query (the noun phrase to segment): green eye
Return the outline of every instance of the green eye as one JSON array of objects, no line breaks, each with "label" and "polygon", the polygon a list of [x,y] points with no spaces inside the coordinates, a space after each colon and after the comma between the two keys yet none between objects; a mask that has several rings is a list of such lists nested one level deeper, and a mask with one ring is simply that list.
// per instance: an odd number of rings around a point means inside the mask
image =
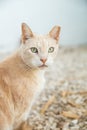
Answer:
[{"label": "green eye", "polygon": [[54,47],[50,47],[48,51],[48,53],[52,53],[54,51]]},{"label": "green eye", "polygon": [[30,48],[33,53],[38,53],[38,49],[35,47],[31,47],[33,48]]}]

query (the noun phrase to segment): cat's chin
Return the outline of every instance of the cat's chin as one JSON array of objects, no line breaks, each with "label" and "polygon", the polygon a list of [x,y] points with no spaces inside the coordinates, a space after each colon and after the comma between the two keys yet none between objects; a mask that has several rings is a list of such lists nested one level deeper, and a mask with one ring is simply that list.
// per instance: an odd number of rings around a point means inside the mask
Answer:
[{"label": "cat's chin", "polygon": [[48,66],[44,64],[40,66],[37,67],[42,68],[47,68]]}]

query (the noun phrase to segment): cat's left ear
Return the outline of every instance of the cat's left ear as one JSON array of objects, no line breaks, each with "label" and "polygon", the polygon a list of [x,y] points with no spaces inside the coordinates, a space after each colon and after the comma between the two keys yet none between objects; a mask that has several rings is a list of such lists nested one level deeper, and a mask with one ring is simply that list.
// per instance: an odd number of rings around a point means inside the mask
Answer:
[{"label": "cat's left ear", "polygon": [[28,39],[33,37],[33,34],[31,30],[27,24],[26,23],[22,23],[22,27],[21,25],[22,31],[22,39],[21,39],[23,44],[24,42],[25,44],[26,39],[27,41]]},{"label": "cat's left ear", "polygon": [[61,27],[59,26],[54,26],[50,32],[49,33],[50,37],[51,37],[57,41],[58,41],[60,33]]}]

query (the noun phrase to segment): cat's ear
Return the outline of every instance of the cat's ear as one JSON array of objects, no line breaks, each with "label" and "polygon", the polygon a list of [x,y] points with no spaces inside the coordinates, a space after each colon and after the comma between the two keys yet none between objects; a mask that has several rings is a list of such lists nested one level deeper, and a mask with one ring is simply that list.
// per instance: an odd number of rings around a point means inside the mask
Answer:
[{"label": "cat's ear", "polygon": [[25,41],[34,36],[33,35],[33,34],[31,30],[27,24],[26,23],[22,23],[22,27],[21,25],[22,31],[22,39],[21,39],[24,44],[25,42]]},{"label": "cat's ear", "polygon": [[58,41],[61,28],[60,26],[54,26],[50,32],[49,33],[50,36],[57,41]]}]

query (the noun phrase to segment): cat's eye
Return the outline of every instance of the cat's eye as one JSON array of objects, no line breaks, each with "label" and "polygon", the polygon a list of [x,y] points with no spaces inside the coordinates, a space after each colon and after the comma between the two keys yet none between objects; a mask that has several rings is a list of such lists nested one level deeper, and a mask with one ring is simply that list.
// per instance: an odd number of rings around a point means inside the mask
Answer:
[{"label": "cat's eye", "polygon": [[36,47],[32,47],[30,48],[33,53],[38,53],[38,49]]},{"label": "cat's eye", "polygon": [[52,53],[54,51],[54,47],[50,47],[48,51],[48,53]]}]

